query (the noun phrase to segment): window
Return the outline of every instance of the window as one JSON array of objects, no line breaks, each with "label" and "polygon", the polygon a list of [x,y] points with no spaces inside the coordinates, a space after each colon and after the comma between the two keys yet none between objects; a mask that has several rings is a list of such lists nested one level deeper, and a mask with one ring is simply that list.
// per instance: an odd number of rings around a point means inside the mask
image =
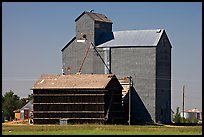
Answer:
[{"label": "window", "polygon": [[83,38],[86,39],[86,34],[83,34]]}]

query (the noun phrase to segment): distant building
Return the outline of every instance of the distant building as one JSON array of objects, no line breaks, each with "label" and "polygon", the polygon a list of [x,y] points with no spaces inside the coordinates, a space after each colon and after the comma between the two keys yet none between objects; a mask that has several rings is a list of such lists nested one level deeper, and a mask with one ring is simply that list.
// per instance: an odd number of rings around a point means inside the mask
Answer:
[{"label": "distant building", "polygon": [[118,79],[122,79],[125,77],[132,77],[133,85],[131,89],[131,124],[154,122],[171,123],[171,49],[172,47],[165,30],[163,29],[138,30],[112,31],[112,26],[113,22],[104,15],[102,14],[90,12],[84,12],[75,19],[76,25],[76,34],[62,49],[62,66],[64,74],[76,74],[82,61],[87,49],[91,41],[96,46],[99,53],[103,58],[103,59],[110,70],[110,72],[105,66],[92,47],[89,51],[81,72],[83,74],[108,74],[111,72],[116,75]]},{"label": "distant building", "polygon": [[14,113],[15,117],[14,115],[14,120],[20,120],[20,111],[21,113],[20,109],[15,110],[13,111],[15,114]]},{"label": "distant building", "polygon": [[33,100],[30,101],[24,106],[20,109],[21,114],[20,119],[29,119],[31,116],[33,109]]},{"label": "distant building", "polygon": [[122,87],[119,82],[115,75],[111,74],[74,74],[72,75],[42,75],[40,79],[37,80],[32,88],[33,92],[33,100],[34,98],[33,107],[33,120],[34,124],[56,124],[79,123],[111,123],[116,124],[123,123],[122,93]]},{"label": "distant building", "polygon": [[183,116],[184,114],[184,118],[189,119],[193,119],[193,118],[199,121],[202,121],[202,112],[196,108],[192,108],[194,109],[189,109],[185,111],[183,112],[185,113],[181,112],[180,115],[182,118]]},{"label": "distant building", "polygon": [[13,111],[15,114],[15,120],[19,120],[28,119],[30,118],[33,110],[33,100],[30,101],[26,104],[20,109],[15,110]]}]

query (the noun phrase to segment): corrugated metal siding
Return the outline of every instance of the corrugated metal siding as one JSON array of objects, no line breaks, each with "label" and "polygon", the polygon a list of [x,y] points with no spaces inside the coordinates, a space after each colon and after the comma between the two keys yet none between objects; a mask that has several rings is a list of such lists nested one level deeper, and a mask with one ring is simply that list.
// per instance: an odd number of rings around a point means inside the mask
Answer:
[{"label": "corrugated metal siding", "polygon": [[[150,120],[148,117],[152,118],[155,122],[158,121],[162,122],[163,121],[160,114],[161,107],[167,109],[167,115],[171,114],[170,113],[170,105],[161,105],[164,101],[168,100],[167,104],[171,103],[171,91],[167,93],[161,93],[157,88],[168,88],[172,85],[168,82],[159,81],[159,80],[155,82],[155,78],[160,76],[161,73],[165,73],[165,75],[171,75],[171,68],[165,70],[162,66],[159,60],[155,60],[158,53],[156,50],[157,46],[164,45],[159,42],[164,33],[166,38],[167,36],[164,29],[142,30],[134,30],[120,31],[110,32],[105,30],[112,30],[112,26],[107,22],[105,26],[101,18],[93,14],[89,15],[84,12],[77,19],[76,34],[83,30],[85,34],[93,30],[94,32],[94,36],[87,39],[94,42],[100,51],[101,55],[108,64],[108,58],[112,57],[110,65],[112,68],[112,72],[118,76],[133,76],[133,82],[136,81],[134,84],[135,92],[135,96],[137,96],[137,101],[134,102],[137,109],[133,109],[134,113],[136,113],[135,117],[134,117],[136,121],[146,121]],[[85,53],[86,46],[75,46],[78,44],[70,43],[70,47],[66,47],[62,53],[63,63],[63,68],[65,71],[67,67],[71,67],[71,74],[76,73],[79,67]],[[89,54],[83,67],[82,72],[86,74],[95,73],[104,73],[105,69],[103,64],[101,60],[97,57],[93,49],[90,49]],[[107,56],[104,51],[101,50],[104,48],[109,48],[110,46],[111,56]],[[102,32],[98,27],[101,25],[105,27]],[[171,45],[167,37],[168,47],[171,48]],[[98,19],[100,25],[96,25]],[[89,20],[92,23],[84,23]],[[171,67],[171,59],[169,60],[169,63]],[[166,116],[167,121],[168,120],[169,116]],[[160,86],[164,84],[166,86]],[[171,53],[168,54],[171,56]]]},{"label": "corrugated metal siding", "polygon": [[67,42],[69,43],[66,43],[66,46],[65,44],[61,50],[63,53],[64,49],[65,49],[74,41],[76,40],[76,37],[73,37],[72,39]]},{"label": "corrugated metal siding", "polygon": [[[97,55],[95,51],[93,51],[93,73],[96,74],[104,74],[104,65],[102,61],[98,55]],[[97,51],[98,51],[100,55],[103,59],[104,61],[104,51],[101,49],[97,49]]]},{"label": "corrugated metal siding", "polygon": [[150,119],[155,120],[155,102],[156,78],[155,80],[156,74],[156,47],[148,48],[150,47],[144,48],[136,48],[132,47],[134,48],[111,48],[111,65],[112,71],[119,79],[126,76],[131,76],[133,81],[134,88],[132,92],[132,118],[133,122],[149,122],[152,120]]},{"label": "corrugated metal siding", "polygon": [[163,29],[158,29],[154,30],[139,30],[121,31],[117,31],[113,32],[114,37],[115,38],[98,46],[99,47],[121,47],[138,46],[156,46],[163,32]]},{"label": "corrugated metal siding", "polygon": [[[84,14],[80,15],[80,18],[77,18],[76,25],[76,38],[72,39],[62,50],[62,58],[63,72],[66,74],[70,73],[71,74],[76,74],[81,64],[87,49],[90,44],[90,42],[97,44],[97,41],[101,38],[101,34],[102,36],[108,32],[112,32],[112,24],[108,22],[107,24],[107,21],[104,15],[96,15],[92,13],[89,14]],[[103,74],[104,72],[104,65],[93,49],[92,47],[91,47],[85,61],[81,72],[84,74],[88,74],[92,73],[97,74]],[[82,35],[86,35],[86,42],[84,43],[77,43],[77,40],[82,39],[84,39]],[[103,59],[104,57],[104,53],[102,49],[97,49],[100,54]],[[101,16],[99,19],[104,18],[105,22],[98,22],[99,16]],[[92,18],[96,19],[95,20],[94,22]],[[96,24],[98,25],[96,28]],[[69,67],[69,72],[68,70]]]},{"label": "corrugated metal siding", "polygon": [[93,33],[94,35],[94,21],[86,14],[82,16],[76,23],[76,38],[77,40],[82,39],[83,39],[83,35],[86,35],[86,39],[88,39],[85,41],[92,42],[94,41]]},{"label": "corrugated metal siding", "polygon": [[[112,33],[112,24],[104,22],[95,22],[94,36],[94,40],[96,41],[94,41],[96,46],[99,44],[101,44],[101,41],[103,43],[107,41],[104,37],[103,39],[103,36],[108,34],[111,33]],[[109,38],[108,40],[110,40]]]},{"label": "corrugated metal siding", "polygon": [[[80,43],[76,43],[76,41],[72,42],[67,48],[66,47],[62,53],[62,58],[63,70],[65,74],[75,74],[77,73],[80,66],[84,57],[86,50],[88,46],[88,45]],[[85,72],[90,73],[88,74],[92,73],[92,66],[94,65],[90,65],[86,70]],[[86,60],[88,60],[88,62],[92,63],[92,58],[89,57],[91,56],[87,56]],[[83,74],[84,72],[84,68],[83,70],[84,66],[82,69]],[[69,72],[68,70],[69,67]]]},{"label": "corrugated metal siding", "polygon": [[156,85],[157,88],[156,93],[156,119],[157,123],[159,121],[163,123],[170,123],[171,121],[171,46],[166,35],[164,34],[160,40],[157,47],[157,53],[156,74],[157,78]]},{"label": "corrugated metal siding", "polygon": [[[77,73],[82,62],[85,54],[88,47],[88,44],[80,43],[76,43],[74,40],[68,47],[63,50],[62,55],[63,72],[66,74],[75,74]],[[85,60],[81,73],[84,74],[92,74],[90,73],[97,74],[104,74],[104,65],[103,63],[92,47],[91,47]],[[98,49],[98,51],[102,58],[104,59],[104,53],[103,49]],[[70,68],[69,72],[68,70],[67,72],[67,68]]]}]

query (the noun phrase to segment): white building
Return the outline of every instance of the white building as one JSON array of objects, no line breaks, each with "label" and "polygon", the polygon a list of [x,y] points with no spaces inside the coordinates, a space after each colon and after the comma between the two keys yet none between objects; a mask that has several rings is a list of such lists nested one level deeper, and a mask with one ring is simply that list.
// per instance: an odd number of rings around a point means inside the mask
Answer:
[{"label": "white building", "polygon": [[188,119],[195,118],[200,121],[201,120],[202,122],[202,111],[201,111],[196,108],[192,108],[194,109],[189,109],[185,111],[183,112],[185,113],[181,112],[180,114],[182,118],[183,116],[184,113],[184,118]]}]

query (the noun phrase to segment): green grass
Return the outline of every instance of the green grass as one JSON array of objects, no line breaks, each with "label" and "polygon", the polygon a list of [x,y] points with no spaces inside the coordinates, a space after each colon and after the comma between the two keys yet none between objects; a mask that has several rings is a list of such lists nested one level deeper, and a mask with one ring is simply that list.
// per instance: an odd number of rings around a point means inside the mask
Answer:
[{"label": "green grass", "polygon": [[5,135],[202,135],[202,126],[164,126],[146,126],[130,125],[132,126],[124,125],[107,125],[87,124],[67,125],[4,125],[3,123],[2,128],[2,134]]}]

